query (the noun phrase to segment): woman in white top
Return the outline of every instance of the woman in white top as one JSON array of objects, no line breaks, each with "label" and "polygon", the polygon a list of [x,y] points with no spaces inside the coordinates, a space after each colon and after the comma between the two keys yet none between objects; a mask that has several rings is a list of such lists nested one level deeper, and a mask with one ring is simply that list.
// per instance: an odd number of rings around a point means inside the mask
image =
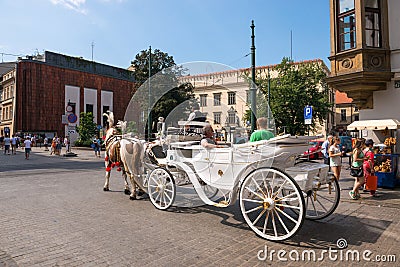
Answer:
[{"label": "woman in white top", "polygon": [[330,165],[334,174],[336,180],[339,180],[340,176],[341,168],[341,157],[343,154],[343,153],[340,149],[340,145],[341,141],[339,137],[336,136],[332,138],[331,145],[329,148],[329,151]]}]

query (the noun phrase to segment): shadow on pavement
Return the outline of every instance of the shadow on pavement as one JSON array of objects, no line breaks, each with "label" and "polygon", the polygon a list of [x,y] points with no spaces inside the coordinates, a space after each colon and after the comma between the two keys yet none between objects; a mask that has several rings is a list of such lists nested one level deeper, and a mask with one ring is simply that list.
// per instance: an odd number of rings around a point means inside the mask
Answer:
[{"label": "shadow on pavement", "polygon": [[[362,218],[350,215],[346,215],[334,213],[329,217],[320,221],[305,220],[298,233],[290,239],[279,243],[296,247],[306,248],[321,249],[337,248],[336,243],[339,239],[344,238],[349,246],[358,246],[364,243],[374,244],[391,224],[391,221],[371,219],[372,218]],[[191,212],[197,211],[212,214],[220,217],[222,224],[240,229],[246,229],[251,232],[251,230],[242,217],[238,203],[233,206],[223,209],[211,206],[200,207],[191,209]]]}]

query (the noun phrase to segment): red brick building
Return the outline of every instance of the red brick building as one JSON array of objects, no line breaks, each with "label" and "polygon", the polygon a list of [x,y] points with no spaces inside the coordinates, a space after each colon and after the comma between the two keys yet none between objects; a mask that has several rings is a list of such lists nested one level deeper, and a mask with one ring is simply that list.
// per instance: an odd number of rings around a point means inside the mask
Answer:
[{"label": "red brick building", "polygon": [[[45,134],[50,136],[54,134],[60,136],[71,135],[71,140],[76,139],[75,127],[79,122],[79,113],[84,112],[90,112],[94,114],[96,124],[106,126],[102,114],[109,109],[114,112],[116,121],[124,118],[125,110],[130,100],[135,83],[133,73],[128,70],[68,56],[46,51],[43,56],[29,57],[25,59],[19,58],[17,65],[16,83],[15,132]],[[66,117],[72,113],[66,110],[67,106],[72,106],[77,117],[76,123],[73,116]]]}]

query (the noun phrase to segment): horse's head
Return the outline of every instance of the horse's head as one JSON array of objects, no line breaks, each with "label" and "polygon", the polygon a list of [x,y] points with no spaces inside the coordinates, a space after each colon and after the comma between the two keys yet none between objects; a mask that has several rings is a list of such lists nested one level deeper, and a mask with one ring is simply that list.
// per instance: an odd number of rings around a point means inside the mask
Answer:
[{"label": "horse's head", "polygon": [[105,140],[109,140],[109,137],[110,139],[113,135],[117,134],[117,130],[113,127],[110,127],[106,132],[106,136]]}]

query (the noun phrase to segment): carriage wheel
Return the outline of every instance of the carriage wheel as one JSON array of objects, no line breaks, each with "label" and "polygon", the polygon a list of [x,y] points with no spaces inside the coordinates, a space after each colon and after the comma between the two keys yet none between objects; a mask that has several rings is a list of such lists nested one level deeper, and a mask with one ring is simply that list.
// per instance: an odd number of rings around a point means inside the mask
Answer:
[{"label": "carriage wheel", "polygon": [[305,193],[306,213],[306,219],[317,220],[325,218],[334,212],[338,205],[340,198],[340,189],[338,181],[334,177],[330,182],[319,187],[309,191]]},{"label": "carriage wheel", "polygon": [[173,177],[170,172],[165,169],[161,168],[155,168],[150,174],[148,180],[148,192],[150,199],[152,203],[157,209],[164,210],[168,209],[173,203],[175,199],[176,194],[176,190],[175,181]]},{"label": "carriage wheel", "polygon": [[[303,194],[301,190],[297,184],[290,176],[279,170],[274,168],[262,168],[252,171],[244,180],[240,189],[240,206],[242,214],[246,222],[255,233],[261,237],[268,240],[279,241],[285,240],[295,235],[300,228],[304,220],[305,212],[305,206]],[[284,196],[283,190],[288,190],[293,193]]]}]

